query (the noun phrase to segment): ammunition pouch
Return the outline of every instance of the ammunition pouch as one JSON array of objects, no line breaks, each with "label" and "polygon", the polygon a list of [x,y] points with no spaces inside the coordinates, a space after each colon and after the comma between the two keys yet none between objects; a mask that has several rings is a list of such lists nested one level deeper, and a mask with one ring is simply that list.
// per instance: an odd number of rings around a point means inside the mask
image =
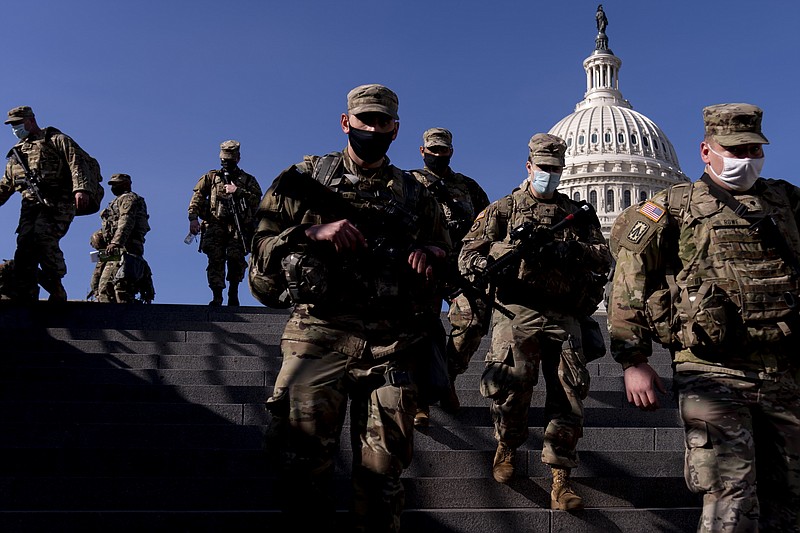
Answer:
[{"label": "ammunition pouch", "polygon": [[676,305],[680,327],[675,334],[684,348],[688,348],[700,355],[706,357],[719,352],[741,340],[739,336],[743,329],[738,307],[719,285],[710,280],[705,280],[699,287],[684,288]]},{"label": "ammunition pouch", "polygon": [[289,253],[281,262],[286,281],[288,293],[293,303],[318,303],[324,300],[328,293],[328,270],[323,262],[311,255],[296,253]]}]

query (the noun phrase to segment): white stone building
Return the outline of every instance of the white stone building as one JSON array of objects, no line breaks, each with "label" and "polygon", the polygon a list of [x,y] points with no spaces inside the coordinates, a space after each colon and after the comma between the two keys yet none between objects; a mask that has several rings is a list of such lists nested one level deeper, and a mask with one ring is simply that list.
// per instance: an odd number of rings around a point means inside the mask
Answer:
[{"label": "white stone building", "polygon": [[586,200],[595,207],[602,226],[603,234],[608,238],[613,221],[626,208],[673,184],[689,180],[680,167],[674,148],[662,130],[650,119],[634,110],[629,101],[624,99],[619,89],[619,72],[622,62],[608,47],[608,40],[603,30],[597,34],[595,50],[583,63],[586,74],[587,89],[583,100],[576,105],[575,111],[558,122],[548,132],[564,139],[568,146],[565,158],[566,164],[558,190],[576,200]]}]

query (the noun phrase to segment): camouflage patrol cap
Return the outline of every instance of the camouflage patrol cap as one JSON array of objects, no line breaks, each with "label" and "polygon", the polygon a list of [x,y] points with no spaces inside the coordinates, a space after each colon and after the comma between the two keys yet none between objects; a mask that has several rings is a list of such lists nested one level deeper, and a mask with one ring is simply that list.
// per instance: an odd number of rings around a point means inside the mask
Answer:
[{"label": "camouflage patrol cap", "polygon": [[373,112],[379,112],[390,116],[396,120],[399,120],[398,111],[398,98],[396,94],[385,86],[377,84],[368,84],[359,86],[351,90],[347,96],[347,109],[349,114],[356,115],[360,113]]},{"label": "camouflage patrol cap", "polygon": [[722,146],[734,146],[753,143],[762,144],[769,144],[768,140],[762,135],[761,126],[763,112],[760,108],[754,105],[743,103],[729,103],[709,106],[703,109],[703,116],[706,136],[712,138]]},{"label": "camouflage patrol cap", "polygon": [[131,183],[131,176],[127,174],[119,173],[118,174],[114,174],[109,178],[108,182],[109,184],[116,183]]},{"label": "camouflage patrol cap", "polygon": [[31,107],[27,106],[18,106],[8,111],[8,119],[3,123],[8,124],[14,122],[18,122],[35,116],[33,112]]},{"label": "camouflage patrol cap", "polygon": [[220,159],[237,159],[240,155],[240,142],[233,140],[228,140],[220,143],[220,153],[219,155]]},{"label": "camouflage patrol cap", "polygon": [[432,128],[425,131],[423,135],[423,144],[425,148],[440,146],[448,148],[452,148],[452,134],[449,130],[442,128]]},{"label": "camouflage patrol cap", "polygon": [[541,133],[537,133],[531,137],[529,142],[530,158],[533,163],[537,165],[565,166],[565,160],[564,156],[567,146],[564,140],[554,135]]}]

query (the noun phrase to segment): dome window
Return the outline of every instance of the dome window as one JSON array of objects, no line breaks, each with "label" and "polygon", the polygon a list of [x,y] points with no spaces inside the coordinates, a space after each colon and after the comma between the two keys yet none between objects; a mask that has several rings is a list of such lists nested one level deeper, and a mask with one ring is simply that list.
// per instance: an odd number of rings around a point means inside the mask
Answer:
[{"label": "dome window", "polygon": [[637,136],[634,134],[632,134],[630,138],[632,146],[633,145],[637,145],[638,141]]},{"label": "dome window", "polygon": [[571,136],[567,139],[567,146],[570,147],[572,146],[572,142],[573,140]]},{"label": "dome window", "polygon": [[589,202],[593,207],[596,211],[597,209],[597,192],[595,191],[590,191],[589,196]]},{"label": "dome window", "polygon": [[623,193],[623,208],[627,208],[627,207],[631,206],[631,191],[626,189]]},{"label": "dome window", "polygon": [[606,212],[610,212],[614,210],[614,192],[612,189],[608,189],[606,193],[606,203],[605,210]]},{"label": "dome window", "polygon": [[642,142],[645,147],[649,147],[649,141],[647,137],[643,137],[642,140]]},{"label": "dome window", "polygon": [[647,192],[645,191],[640,191],[639,196],[639,201],[644,202],[647,198]]},{"label": "dome window", "polygon": [[617,137],[618,143],[623,144],[625,143],[625,138],[624,133],[620,132],[619,132]]},{"label": "dome window", "polygon": [[581,201],[580,200],[580,192],[574,192],[573,195],[573,200],[577,202]]},{"label": "dome window", "polygon": [[580,134],[578,138],[578,143],[579,145],[583,145],[585,141],[585,138],[583,134]]},{"label": "dome window", "polygon": [[590,137],[590,140],[592,144],[596,144],[598,140],[598,138],[597,133],[592,133]]},{"label": "dome window", "polygon": [[606,143],[610,143],[611,141],[611,133],[609,132],[605,132],[604,137],[604,142]]}]

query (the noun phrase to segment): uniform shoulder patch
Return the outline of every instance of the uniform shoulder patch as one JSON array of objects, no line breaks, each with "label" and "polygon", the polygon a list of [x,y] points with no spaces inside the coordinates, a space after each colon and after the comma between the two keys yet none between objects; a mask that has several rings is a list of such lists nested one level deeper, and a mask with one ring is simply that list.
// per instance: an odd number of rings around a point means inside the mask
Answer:
[{"label": "uniform shoulder patch", "polygon": [[637,209],[637,211],[654,222],[658,222],[664,215],[666,211],[665,208],[657,204],[652,201],[646,201],[642,206]]},{"label": "uniform shoulder patch", "polygon": [[651,227],[651,226],[646,220],[640,219],[635,222],[631,227],[628,232],[626,237],[628,241],[633,244],[639,244],[646,234],[647,235]]}]

